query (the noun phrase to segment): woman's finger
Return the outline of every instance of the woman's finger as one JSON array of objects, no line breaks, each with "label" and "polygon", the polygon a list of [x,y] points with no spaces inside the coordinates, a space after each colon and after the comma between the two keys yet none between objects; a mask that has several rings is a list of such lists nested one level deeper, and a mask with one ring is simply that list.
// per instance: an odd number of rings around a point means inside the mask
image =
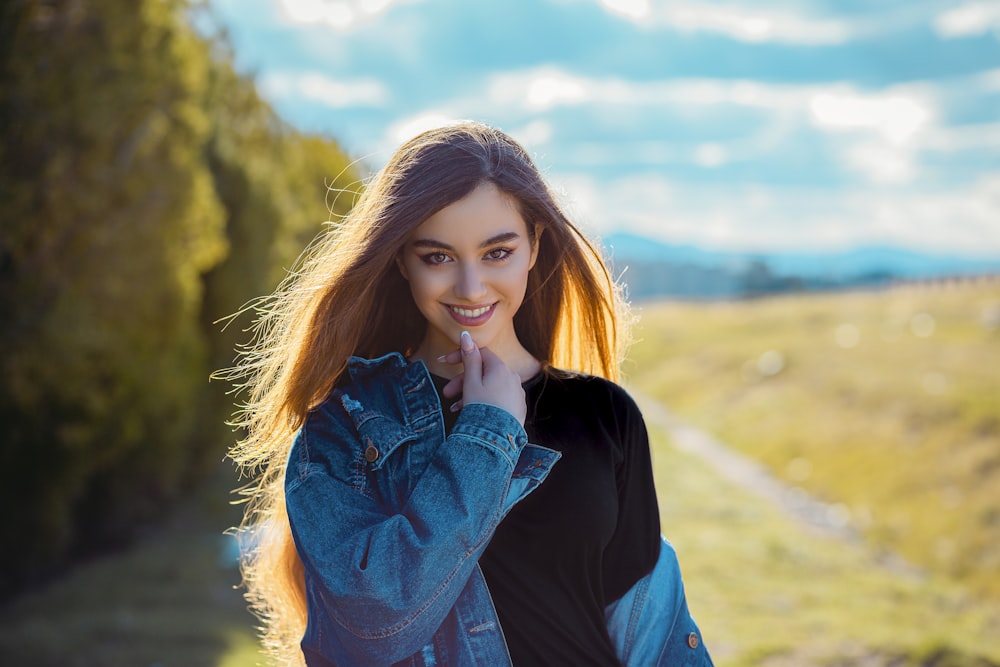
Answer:
[{"label": "woman's finger", "polygon": [[463,390],[464,380],[464,373],[461,373],[448,381],[442,390],[445,397],[452,398],[461,394]]},{"label": "woman's finger", "polygon": [[437,361],[443,363],[454,364],[459,363],[462,359],[462,353],[460,348],[440,356],[437,359]]},{"label": "woman's finger", "polygon": [[462,359],[464,367],[464,387],[481,387],[483,370],[480,351],[467,331],[461,332],[461,347]]}]

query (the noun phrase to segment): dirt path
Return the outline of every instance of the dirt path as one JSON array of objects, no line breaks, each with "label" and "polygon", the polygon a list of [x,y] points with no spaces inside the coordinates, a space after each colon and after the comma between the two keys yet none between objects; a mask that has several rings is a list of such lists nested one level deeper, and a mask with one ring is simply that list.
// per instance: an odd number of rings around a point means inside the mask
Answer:
[{"label": "dirt path", "polygon": [[[769,502],[809,531],[843,540],[865,549],[864,537],[850,522],[850,511],[846,506],[826,503],[814,498],[803,488],[790,485],[774,476],[765,466],[708,433],[687,423],[661,403],[633,387],[629,387],[628,391],[639,405],[648,424],[661,428],[669,433],[673,444],[678,450],[694,455],[708,464],[722,477]],[[882,550],[873,555],[876,560],[897,574],[913,577],[923,575],[922,570],[896,553]]]},{"label": "dirt path", "polygon": [[709,464],[723,477],[767,500],[811,530],[849,541],[861,543],[861,536],[849,523],[848,511],[845,507],[824,503],[812,497],[803,488],[791,486],[776,478],[766,467],[702,430],[686,423],[658,401],[644,394],[633,387],[629,387],[629,392],[639,405],[647,422],[668,432],[674,444],[679,450],[695,455]]},{"label": "dirt path", "polygon": [[[696,456],[711,466],[719,475],[771,503],[808,530],[851,543],[868,551],[864,537],[850,522],[850,509],[843,505],[826,503],[813,497],[802,487],[790,485],[774,476],[765,466],[708,433],[686,422],[657,400],[632,387],[627,390],[638,404],[647,423],[667,431],[675,447],[679,450]],[[896,553],[884,549],[872,554],[874,559],[897,574],[909,577],[924,576],[923,570]]]}]

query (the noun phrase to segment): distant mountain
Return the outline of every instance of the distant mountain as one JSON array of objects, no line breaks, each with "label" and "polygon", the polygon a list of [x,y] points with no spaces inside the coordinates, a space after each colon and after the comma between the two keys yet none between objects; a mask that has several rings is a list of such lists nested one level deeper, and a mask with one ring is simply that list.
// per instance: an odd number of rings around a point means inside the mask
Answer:
[{"label": "distant mountain", "polygon": [[788,251],[758,252],[718,251],[685,244],[669,244],[633,234],[620,233],[604,238],[617,272],[625,271],[624,278],[634,298],[668,295],[695,298],[730,297],[789,291],[835,289],[856,286],[875,286],[898,280],[913,280],[1000,273],[1000,256],[991,258],[974,258],[943,254],[935,254],[888,246],[869,246],[840,251],[820,252],[792,252]]}]

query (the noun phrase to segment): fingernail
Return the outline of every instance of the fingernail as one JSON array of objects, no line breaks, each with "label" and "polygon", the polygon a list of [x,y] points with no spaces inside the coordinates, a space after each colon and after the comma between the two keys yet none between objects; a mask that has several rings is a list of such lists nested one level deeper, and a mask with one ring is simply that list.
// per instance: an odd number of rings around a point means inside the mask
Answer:
[{"label": "fingernail", "polygon": [[449,411],[453,413],[459,411],[459,410],[461,406],[461,401],[457,401],[450,405],[449,410]]},{"label": "fingernail", "polygon": [[442,363],[447,361],[447,354],[442,354],[444,355],[440,355],[436,360],[439,362],[443,362]]},{"label": "fingernail", "polygon": [[467,353],[471,353],[474,349],[474,344],[470,334],[466,331],[462,331],[461,336],[461,346],[463,351]]}]

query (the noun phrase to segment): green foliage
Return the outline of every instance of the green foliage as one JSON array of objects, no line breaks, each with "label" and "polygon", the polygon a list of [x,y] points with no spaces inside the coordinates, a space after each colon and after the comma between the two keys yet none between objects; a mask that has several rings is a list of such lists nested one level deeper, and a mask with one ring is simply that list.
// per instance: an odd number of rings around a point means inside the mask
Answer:
[{"label": "green foliage", "polygon": [[213,193],[210,172],[199,162],[209,123],[199,105],[206,88],[203,45],[178,23],[176,2],[103,2],[101,7],[76,3],[20,2],[9,60],[5,63],[2,106],[6,135],[2,177],[5,206],[2,287],[8,319],[2,333],[4,451],[18,472],[4,488],[3,507],[18,507],[11,519],[23,549],[5,550],[4,572],[18,572],[47,561],[85,538],[76,527],[88,524],[91,536],[105,538],[161,500],[179,481],[185,467],[185,451],[175,443],[191,432],[196,415],[184,405],[197,391],[203,348],[195,316],[200,299],[200,274],[219,260],[225,250],[221,209]]},{"label": "green foliage", "polygon": [[347,159],[332,142],[301,136],[283,125],[255,94],[252,82],[235,75],[220,45],[198,36],[189,26],[186,0],[101,0],[93,2],[22,0],[0,8],[0,123],[5,134],[0,154],[0,202],[4,214],[0,248],[0,377],[0,435],[10,478],[0,495],[19,548],[4,550],[0,596],[71,556],[126,537],[134,526],[159,512],[227,449],[220,428],[228,412],[214,397],[207,380],[228,341],[206,328],[205,315],[220,316],[273,287],[323,217],[323,179],[350,173]]},{"label": "green foliage", "polygon": [[[332,140],[300,134],[284,124],[258,96],[252,82],[236,75],[226,61],[214,69],[211,89],[212,139],[207,148],[207,161],[212,169],[218,195],[225,206],[227,235],[233,247],[227,258],[207,275],[203,315],[206,326],[239,310],[249,299],[272,292],[292,266],[304,247],[318,234],[324,221],[337,220],[352,208],[360,183],[356,167]],[[213,339],[213,362],[217,368],[232,364],[234,347],[245,339],[238,322]]]}]

